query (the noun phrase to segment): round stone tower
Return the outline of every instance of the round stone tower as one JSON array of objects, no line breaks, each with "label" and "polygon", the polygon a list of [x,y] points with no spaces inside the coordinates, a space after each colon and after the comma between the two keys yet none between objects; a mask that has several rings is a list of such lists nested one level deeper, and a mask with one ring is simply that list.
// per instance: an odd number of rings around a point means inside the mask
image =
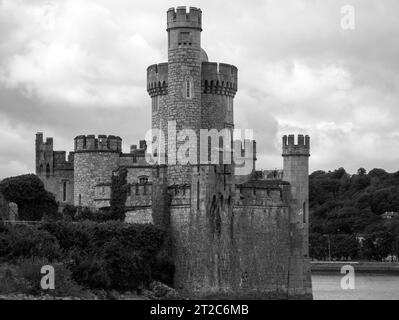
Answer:
[{"label": "round stone tower", "polygon": [[[201,46],[202,14],[200,9],[190,7],[188,12],[185,7],[170,8],[167,12],[168,52],[168,76],[167,121],[176,121],[176,134],[186,129],[192,130],[196,135],[190,138],[190,152],[189,156],[193,165],[199,163],[199,143],[201,123]],[[167,147],[168,162],[168,176],[170,184],[174,184],[191,183],[192,166],[188,165],[178,165],[182,155],[178,153],[179,148],[185,143],[177,139],[175,143],[169,143]],[[163,117],[161,121],[163,121],[162,126],[164,129],[167,124]],[[169,130],[169,133],[174,139],[175,133]]]},{"label": "round stone tower", "polygon": [[74,205],[93,208],[95,207],[95,187],[99,184],[110,183],[112,178],[112,174],[119,166],[120,153],[122,152],[122,138],[115,136],[100,135],[97,137],[93,135],[82,135],[75,138],[74,157]]}]

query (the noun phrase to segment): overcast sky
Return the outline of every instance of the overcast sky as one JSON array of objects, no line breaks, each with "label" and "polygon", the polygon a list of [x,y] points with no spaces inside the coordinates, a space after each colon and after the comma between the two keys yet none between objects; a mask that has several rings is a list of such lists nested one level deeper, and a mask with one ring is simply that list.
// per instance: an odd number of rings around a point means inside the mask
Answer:
[{"label": "overcast sky", "polygon": [[[258,150],[258,168],[281,168],[281,135],[288,133],[306,133],[311,135],[311,170],[329,170],[343,166],[351,173],[364,166],[367,170],[377,167],[392,171],[399,171],[399,0],[325,0],[185,1],[77,0],[0,0],[0,178],[34,171],[34,137],[39,130],[54,138],[55,149],[72,151],[74,136],[81,134],[113,134],[122,136],[125,151],[143,137],[150,124],[150,100],[146,92],[146,69],[149,64],[167,61],[166,11],[170,7],[182,5],[201,7],[203,14],[202,44],[211,61],[235,64],[239,70],[239,89],[235,101],[235,120],[237,128],[253,128]],[[355,30],[346,30],[341,28],[341,7],[348,4],[355,8]]]}]

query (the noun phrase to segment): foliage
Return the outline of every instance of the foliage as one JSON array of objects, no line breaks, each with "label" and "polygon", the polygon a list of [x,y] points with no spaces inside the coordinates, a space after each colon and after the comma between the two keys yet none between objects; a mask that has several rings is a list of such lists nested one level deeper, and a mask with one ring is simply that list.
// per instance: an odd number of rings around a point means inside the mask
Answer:
[{"label": "foliage", "polygon": [[[310,216],[310,256],[320,259],[327,258],[326,250],[328,250],[327,235],[330,239],[330,250],[332,257],[339,259],[343,256],[357,257],[380,260],[390,254],[398,252],[396,241],[399,235],[399,218],[388,221],[383,220],[381,216],[384,212],[390,211],[399,212],[399,172],[389,173],[382,169],[373,169],[368,174],[364,168],[360,168],[356,174],[350,175],[342,168],[330,172],[318,171],[314,172],[309,176]],[[358,239],[365,237],[363,243]]]},{"label": "foliage", "polygon": [[7,261],[12,261],[19,258],[46,257],[49,261],[53,261],[59,259],[61,255],[60,247],[57,238],[46,231],[39,231],[36,227],[27,225],[18,225],[14,226],[6,226],[0,233],[0,258]]},{"label": "foliage", "polygon": [[[110,221],[103,223],[91,221],[72,222],[68,221],[49,221],[37,226],[22,225],[10,226],[4,226],[0,233],[0,258],[7,262],[12,261],[19,266],[23,279],[36,284],[40,273],[37,269],[40,264],[61,265],[65,270],[61,270],[65,275],[65,283],[62,287],[68,292],[72,290],[74,282],[78,285],[96,289],[115,290],[135,290],[148,286],[152,280],[163,280],[168,283],[172,283],[174,268],[173,263],[164,256],[160,255],[164,246],[165,232],[154,225],[128,224],[118,221]],[[27,290],[32,293],[40,289],[36,287]],[[7,286],[11,288],[16,286],[8,281]],[[166,272],[161,272],[164,267]]]},{"label": "foliage", "polygon": [[58,210],[58,205],[53,195],[45,190],[43,183],[36,175],[28,174],[5,179],[0,182],[0,192],[7,201],[16,203],[18,206],[18,214],[20,220],[31,221],[36,221],[41,220],[43,216],[48,218],[57,216]]},{"label": "foliage", "polygon": [[128,185],[127,180],[127,168],[122,168],[114,173],[112,177],[111,192],[111,197],[110,201],[111,213],[112,218],[118,220],[125,220],[125,206],[130,186]]}]

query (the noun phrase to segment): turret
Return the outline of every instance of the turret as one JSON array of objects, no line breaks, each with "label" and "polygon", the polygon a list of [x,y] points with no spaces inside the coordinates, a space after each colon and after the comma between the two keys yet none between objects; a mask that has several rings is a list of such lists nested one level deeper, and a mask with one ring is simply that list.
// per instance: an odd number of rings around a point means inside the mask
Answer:
[{"label": "turret", "polygon": [[190,7],[188,13],[185,6],[180,6],[175,9],[171,7],[167,12],[167,20],[168,42],[169,49],[177,48],[181,46],[188,46],[200,48],[201,47],[200,34],[202,30],[202,13],[200,9],[192,7]]},{"label": "turret", "polygon": [[74,202],[76,206],[84,206],[95,208],[98,204],[96,197],[96,187],[100,184],[111,184],[112,172],[119,168],[119,161],[122,150],[122,138],[111,135],[100,135],[97,137],[94,135],[82,135],[75,138],[74,167]]},{"label": "turret", "polygon": [[292,208],[294,212],[295,222],[299,223],[299,227],[303,227],[304,235],[304,247],[306,251],[304,254],[308,254],[307,243],[308,239],[309,217],[309,167],[310,145],[310,140],[309,136],[298,135],[297,143],[295,143],[295,135],[283,136],[282,155],[284,159],[283,175],[285,180],[291,184],[291,192],[294,203],[293,203]]},{"label": "turret", "polygon": [[75,153],[84,152],[113,152],[118,153],[122,152],[122,140],[120,137],[111,135],[108,136],[104,135],[100,135],[97,137],[94,135],[80,135],[75,138]]},{"label": "turret", "polygon": [[304,136],[302,135],[298,135],[297,143],[295,143],[295,136],[293,135],[288,135],[283,136],[283,157],[290,156],[302,156],[309,157],[310,155],[310,138],[308,135]]},{"label": "turret", "polygon": [[54,165],[53,138],[48,137],[44,143],[43,137],[43,133],[40,132],[36,134],[35,150],[36,156],[36,174],[39,176],[44,176],[49,177],[53,175]]}]

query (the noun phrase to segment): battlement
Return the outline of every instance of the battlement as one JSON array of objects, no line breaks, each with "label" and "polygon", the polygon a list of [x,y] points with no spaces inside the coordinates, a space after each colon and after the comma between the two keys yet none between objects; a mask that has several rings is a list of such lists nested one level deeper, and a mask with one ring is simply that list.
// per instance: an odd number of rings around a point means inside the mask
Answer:
[{"label": "battlement", "polygon": [[234,97],[237,91],[238,75],[238,70],[235,66],[223,63],[209,62],[202,62],[202,92],[206,94],[215,94],[228,95]]},{"label": "battlement", "polygon": [[176,8],[170,8],[167,12],[167,31],[177,28],[188,28],[197,29],[202,31],[202,11],[198,8],[193,7],[189,7],[189,11],[187,13],[187,8],[184,6],[180,6]]},{"label": "battlement", "polygon": [[162,63],[160,64],[156,64],[152,65],[147,68],[147,91],[151,97],[159,95],[167,95],[168,79],[168,63]]},{"label": "battlement", "polygon": [[297,142],[296,144],[295,141],[295,135],[284,135],[282,139],[282,144],[283,156],[300,155],[306,156],[310,156],[310,138],[307,134],[306,136],[302,135],[298,135]]},{"label": "battlement", "polygon": [[38,147],[42,150],[45,150],[52,151],[53,149],[54,142],[52,137],[47,137],[45,142],[44,143],[43,133],[39,132],[36,135],[36,143]]},{"label": "battlement", "polygon": [[285,204],[283,200],[285,191],[287,193],[287,185],[289,188],[289,184],[287,182],[279,180],[255,180],[251,181],[248,181],[244,183],[236,185],[237,194],[235,201],[235,206],[259,206],[263,207],[268,206],[284,206]]},{"label": "battlement", "polygon": [[86,152],[115,152],[119,153],[122,152],[122,140],[120,137],[111,135],[108,136],[104,135],[98,135],[98,138],[94,135],[82,135],[78,136],[74,139],[75,141],[75,153]]}]

